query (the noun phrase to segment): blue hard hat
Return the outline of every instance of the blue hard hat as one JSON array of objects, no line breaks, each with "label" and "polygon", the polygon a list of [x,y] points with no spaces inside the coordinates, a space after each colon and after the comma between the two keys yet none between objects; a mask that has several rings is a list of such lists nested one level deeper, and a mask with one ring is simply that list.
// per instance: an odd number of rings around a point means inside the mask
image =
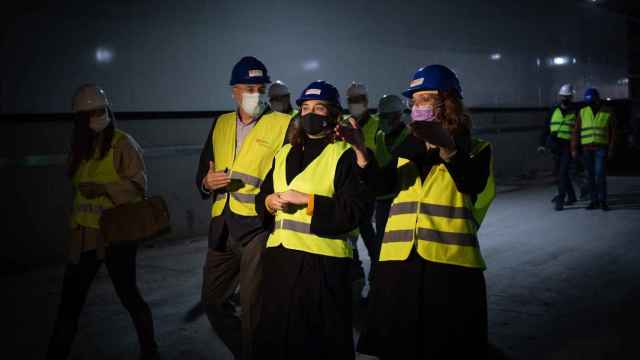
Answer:
[{"label": "blue hard hat", "polygon": [[266,67],[261,61],[254,57],[250,56],[245,56],[237,62],[233,68],[229,85],[244,84],[265,84],[271,82]]},{"label": "blue hard hat", "polygon": [[311,83],[303,90],[299,98],[296,101],[296,103],[299,107],[304,101],[311,100],[322,100],[327,102],[339,108],[340,108],[340,98],[339,93],[336,87],[331,84],[327,82],[322,80],[318,80]]},{"label": "blue hard hat", "polygon": [[600,96],[600,95],[597,89],[593,88],[589,88],[585,91],[584,98],[585,102],[590,103],[594,102],[594,101],[597,97],[599,100]]},{"label": "blue hard hat", "polygon": [[460,99],[462,99],[462,91],[459,80],[454,72],[446,66],[435,64],[424,67],[418,69],[411,80],[409,88],[403,92],[403,95],[408,98],[412,97],[413,93],[420,91],[435,90],[441,92],[453,90]]}]

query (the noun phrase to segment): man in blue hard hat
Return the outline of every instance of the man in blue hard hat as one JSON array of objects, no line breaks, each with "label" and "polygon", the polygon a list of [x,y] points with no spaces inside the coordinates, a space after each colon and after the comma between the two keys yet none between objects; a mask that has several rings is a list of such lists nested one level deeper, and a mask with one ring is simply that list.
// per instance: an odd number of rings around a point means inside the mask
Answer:
[{"label": "man in blue hard hat", "polygon": [[607,158],[613,156],[614,134],[614,114],[612,109],[602,102],[598,90],[594,88],[588,88],[584,95],[585,106],[580,109],[577,115],[576,124],[572,136],[572,156],[576,159],[578,146],[582,147],[584,164],[587,174],[588,185],[590,194],[590,202],[585,209],[589,210],[600,208],[604,211],[608,211],[609,207],[607,203],[606,164]]},{"label": "man in blue hard hat", "polygon": [[[291,116],[271,110],[265,99],[266,85],[271,81],[264,63],[254,57],[248,56],[239,60],[233,68],[229,84],[235,105],[235,111],[221,115],[215,119],[202,151],[195,181],[203,199],[213,199],[209,229],[209,246],[204,267],[202,294],[202,301],[211,324],[237,359],[251,359],[252,335],[259,317],[260,299],[258,292],[261,276],[261,257],[267,238],[255,209],[255,198],[266,175],[271,168],[274,156],[285,143]],[[229,300],[238,286],[241,309],[240,316]]]}]

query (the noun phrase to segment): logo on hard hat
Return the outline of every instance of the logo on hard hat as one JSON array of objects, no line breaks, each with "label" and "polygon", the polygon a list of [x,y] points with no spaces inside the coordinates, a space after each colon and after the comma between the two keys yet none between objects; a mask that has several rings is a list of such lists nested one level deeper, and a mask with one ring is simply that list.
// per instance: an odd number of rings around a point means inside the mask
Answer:
[{"label": "logo on hard hat", "polygon": [[263,71],[258,69],[256,70],[249,70],[249,77],[262,77],[263,75]]},{"label": "logo on hard hat", "polygon": [[414,87],[422,85],[424,82],[424,78],[418,78],[420,79],[416,79],[412,81],[411,80],[410,87]]},{"label": "logo on hard hat", "polygon": [[319,89],[308,89],[307,91],[306,89],[305,95],[321,95],[321,90]]}]

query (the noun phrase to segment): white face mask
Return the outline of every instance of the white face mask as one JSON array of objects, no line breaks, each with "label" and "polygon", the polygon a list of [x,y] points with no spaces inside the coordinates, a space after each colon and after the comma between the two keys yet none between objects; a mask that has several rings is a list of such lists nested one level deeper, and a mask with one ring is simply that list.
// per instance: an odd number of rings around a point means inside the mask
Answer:
[{"label": "white face mask", "polygon": [[109,124],[111,120],[109,114],[105,110],[105,113],[101,116],[95,117],[91,117],[89,121],[89,126],[94,132],[98,133],[104,130]]},{"label": "white face mask", "polygon": [[255,117],[259,115],[263,111],[265,102],[263,94],[257,93],[243,93],[242,96],[241,107],[243,111]]},{"label": "white face mask", "polygon": [[362,116],[367,109],[366,108],[364,104],[360,103],[349,104],[349,111],[354,117],[358,118]]}]

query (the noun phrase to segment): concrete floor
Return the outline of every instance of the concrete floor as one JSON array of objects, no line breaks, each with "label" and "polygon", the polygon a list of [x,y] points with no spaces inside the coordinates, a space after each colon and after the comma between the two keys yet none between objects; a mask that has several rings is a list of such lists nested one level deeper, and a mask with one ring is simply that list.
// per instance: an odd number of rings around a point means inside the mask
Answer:
[{"label": "concrete floor", "polygon": [[[487,276],[490,338],[497,356],[509,359],[585,359],[640,358],[640,352],[635,344],[640,313],[640,178],[609,178],[611,212],[585,211],[583,202],[559,212],[552,211],[550,200],[556,190],[550,185],[519,185],[502,188],[481,230],[480,241],[488,265]],[[203,316],[186,321],[187,313],[199,299],[202,264],[207,242],[199,237],[177,245],[143,249],[138,260],[139,284],[155,315],[158,339],[164,359],[232,359]],[[42,359],[59,299],[63,266],[38,268],[18,275],[6,275],[0,278],[3,292],[1,315],[4,338],[1,359],[20,351],[20,359]],[[74,359],[135,359],[137,355],[136,337],[128,316],[116,297],[104,267],[94,283],[80,322],[80,332],[74,347]]]}]

